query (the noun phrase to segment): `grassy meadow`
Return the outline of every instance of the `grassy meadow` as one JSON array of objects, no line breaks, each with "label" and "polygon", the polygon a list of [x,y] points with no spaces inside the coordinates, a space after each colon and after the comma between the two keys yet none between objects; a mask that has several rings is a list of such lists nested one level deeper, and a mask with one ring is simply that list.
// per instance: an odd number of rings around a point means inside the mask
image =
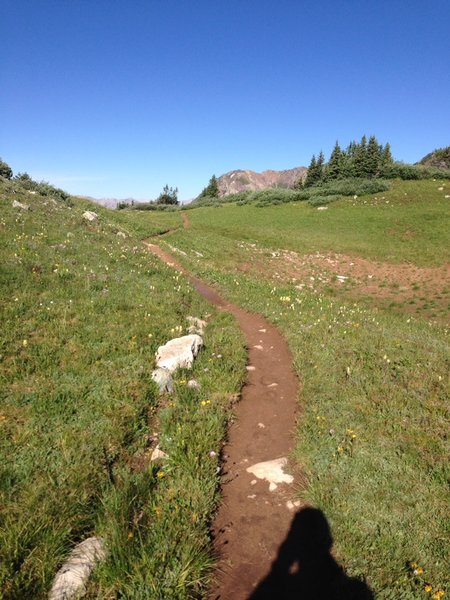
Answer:
[{"label": "grassy meadow", "polygon": [[[260,208],[250,205],[190,210],[191,229],[176,232],[164,241],[186,254],[176,254],[191,270],[216,285],[227,298],[253,311],[262,313],[279,327],[287,338],[303,388],[299,398],[302,414],[298,431],[298,442],[291,458],[303,468],[307,486],[297,489],[300,498],[324,510],[333,530],[336,554],[349,574],[366,578],[377,598],[385,600],[439,598],[449,587],[448,557],[450,553],[449,492],[449,372],[448,281],[444,281],[441,311],[433,319],[408,312],[408,306],[379,308],[376,297],[348,300],[345,284],[321,286],[319,276],[302,281],[279,269],[274,273],[269,261],[283,248],[302,253],[339,251],[354,259],[386,261],[402,269],[402,264],[439,267],[448,262],[450,201],[445,195],[450,189],[449,183],[431,182],[393,182],[391,191],[355,199],[342,199],[322,211],[302,203]],[[410,281],[411,294],[415,294],[415,283]]]},{"label": "grassy meadow", "polygon": [[[324,510],[333,531],[336,556],[350,575],[365,578],[379,600],[435,599],[450,593],[447,564],[450,551],[449,493],[449,281],[439,280],[441,270],[449,260],[450,183],[432,181],[392,182],[388,191],[333,201],[324,211],[301,201],[276,206],[251,204],[196,208],[187,212],[192,227],[183,230],[180,212],[110,211],[76,198],[65,202],[30,194],[16,183],[0,181],[2,285],[2,393],[0,411],[0,598],[46,598],[53,576],[73,546],[90,535],[103,536],[109,556],[89,581],[88,598],[184,599],[200,597],[207,584],[211,561],[208,523],[218,499],[217,481],[218,455],[232,405],[244,377],[245,356],[243,340],[233,319],[204,302],[181,275],[162,265],[143,248],[140,240],[170,231],[158,241],[194,273],[215,284],[225,297],[273,321],[287,338],[301,383],[298,440],[290,458],[302,467],[306,484],[296,490],[300,499]],[[190,372],[177,372],[174,396],[160,396],[150,376],[157,347],[185,330],[187,315],[208,318],[204,347]],[[326,260],[337,252],[347,261],[365,261],[369,269],[389,264],[388,277],[406,267],[423,274],[423,280],[391,284],[390,295],[405,294],[403,302],[381,302],[386,282],[359,292],[351,277],[342,281],[329,273]],[[322,261],[314,272],[295,271],[292,266],[317,253]],[[161,463],[149,463],[148,456],[157,441],[170,458]],[[96,210],[100,220],[88,224],[80,217],[85,209]],[[31,205],[30,212],[11,207],[14,199]],[[193,376],[201,385],[200,390],[189,389],[185,383]]]},{"label": "grassy meadow", "polygon": [[[2,310],[0,436],[0,598],[5,599],[46,599],[54,575],[74,545],[92,534],[104,537],[109,557],[89,582],[89,598],[193,598],[205,587],[210,563],[208,526],[217,498],[217,457],[232,402],[240,388],[245,362],[242,338],[231,316],[217,313],[197,295],[185,279],[150,255],[139,242],[140,224],[124,213],[109,211],[77,199],[60,200],[27,192],[18,182],[0,180]],[[160,396],[151,376],[156,347],[186,331],[188,314],[208,319],[204,348],[191,372],[176,373],[174,396]],[[169,213],[150,214],[145,224],[145,236],[164,232],[175,222]],[[170,458],[160,463],[150,463],[149,456],[157,441]],[[81,215],[88,208],[99,213],[99,220],[88,224]],[[187,388],[186,381],[192,376],[201,384],[201,390]],[[30,211],[12,207],[14,200],[30,205]]]}]

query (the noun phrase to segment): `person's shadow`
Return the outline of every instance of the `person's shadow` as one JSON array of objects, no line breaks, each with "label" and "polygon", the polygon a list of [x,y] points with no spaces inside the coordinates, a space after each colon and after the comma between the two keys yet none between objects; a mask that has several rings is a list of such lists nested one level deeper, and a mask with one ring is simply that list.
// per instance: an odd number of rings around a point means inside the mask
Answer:
[{"label": "person's shadow", "polygon": [[298,511],[293,520],[287,537],[280,547],[277,558],[273,563],[270,573],[259,584],[248,600],[374,600],[374,595],[368,586],[362,581],[348,577],[331,555],[331,550],[333,541],[327,520],[321,510],[307,507]]}]

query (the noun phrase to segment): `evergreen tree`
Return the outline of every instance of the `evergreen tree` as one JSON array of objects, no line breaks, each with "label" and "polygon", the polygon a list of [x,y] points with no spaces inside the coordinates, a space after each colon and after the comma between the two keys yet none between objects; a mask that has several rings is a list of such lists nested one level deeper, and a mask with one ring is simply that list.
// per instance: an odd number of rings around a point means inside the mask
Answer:
[{"label": "evergreen tree", "polygon": [[304,181],[304,187],[309,187],[313,185],[317,182],[318,178],[317,176],[318,174],[317,163],[315,155],[313,155],[309,166],[308,169],[306,177]]},{"label": "evergreen tree", "polygon": [[219,196],[219,189],[217,179],[215,175],[211,175],[213,176],[210,178],[208,186],[205,187],[202,191],[198,197],[199,198],[209,197],[218,198]]},{"label": "evergreen tree", "polygon": [[389,143],[387,143],[382,150],[381,154],[380,165],[380,172],[383,177],[389,175],[389,171],[394,162]]},{"label": "evergreen tree", "polygon": [[178,196],[178,188],[173,188],[165,185],[162,192],[159,196],[156,201],[157,204],[177,205],[179,204],[177,194]]},{"label": "evergreen tree", "polygon": [[381,156],[380,147],[376,138],[373,134],[369,139],[367,146],[366,154],[365,159],[365,176],[368,177],[373,178],[378,176],[380,171],[381,163]]},{"label": "evergreen tree", "polygon": [[330,158],[325,170],[325,180],[331,180],[338,179],[343,177],[344,164],[345,158],[345,153],[341,149],[338,141],[337,140],[330,156]]},{"label": "evergreen tree", "polygon": [[356,144],[354,152],[353,165],[354,177],[365,177],[367,170],[367,140],[365,135],[362,136],[360,144]]},{"label": "evergreen tree", "polygon": [[316,166],[317,172],[317,176],[316,174],[317,179],[316,183],[317,183],[323,180],[324,174],[324,170],[325,160],[324,155],[322,150],[321,150],[318,157]]},{"label": "evergreen tree", "polygon": [[342,178],[350,178],[355,176],[355,167],[354,160],[358,145],[355,141],[351,141],[348,145],[346,150],[343,154],[342,167]]}]

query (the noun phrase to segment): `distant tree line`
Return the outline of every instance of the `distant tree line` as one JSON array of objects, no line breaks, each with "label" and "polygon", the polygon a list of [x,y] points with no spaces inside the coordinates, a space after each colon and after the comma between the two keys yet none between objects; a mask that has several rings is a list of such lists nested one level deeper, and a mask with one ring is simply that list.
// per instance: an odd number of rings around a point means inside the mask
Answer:
[{"label": "distant tree line", "polygon": [[388,177],[394,162],[389,143],[384,146],[379,144],[375,136],[370,136],[368,142],[365,134],[359,143],[352,140],[344,151],[337,140],[327,163],[321,150],[317,158],[313,154],[305,180],[299,183],[299,187],[309,187],[319,183],[342,179],[357,178],[367,179]]},{"label": "distant tree line", "polygon": [[136,210],[162,210],[172,208],[179,205],[178,196],[178,188],[173,188],[165,185],[162,191],[156,200],[147,202],[123,201],[119,202],[116,207],[119,210],[127,209],[130,208]]}]

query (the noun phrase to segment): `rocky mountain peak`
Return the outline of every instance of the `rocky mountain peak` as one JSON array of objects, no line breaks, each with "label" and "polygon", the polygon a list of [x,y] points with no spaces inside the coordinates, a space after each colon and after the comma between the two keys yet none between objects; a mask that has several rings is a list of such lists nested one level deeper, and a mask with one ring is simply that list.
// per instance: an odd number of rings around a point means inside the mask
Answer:
[{"label": "rocky mountain peak", "polygon": [[307,168],[303,167],[297,167],[295,168],[281,171],[271,170],[267,170],[260,173],[250,170],[236,170],[226,173],[217,179],[220,195],[224,196],[245,191],[253,191],[276,187],[292,188],[298,181],[306,176]]}]

